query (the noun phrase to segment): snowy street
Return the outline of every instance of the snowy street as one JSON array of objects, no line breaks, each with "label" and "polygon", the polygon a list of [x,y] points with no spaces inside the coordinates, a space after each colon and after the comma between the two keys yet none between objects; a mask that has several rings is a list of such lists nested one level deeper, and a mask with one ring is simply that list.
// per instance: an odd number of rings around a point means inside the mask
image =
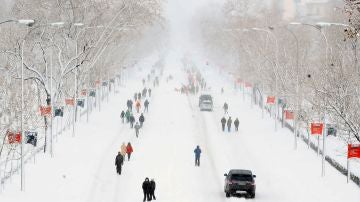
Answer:
[{"label": "snowy street", "polygon": [[[326,167],[326,176],[321,178],[320,156],[309,150],[301,143],[298,150],[294,151],[292,145],[293,136],[288,130],[282,129],[275,133],[273,127],[273,121],[267,116],[262,120],[260,109],[252,108],[248,96],[244,102],[241,92],[235,92],[227,81],[212,68],[204,70],[204,76],[212,88],[215,106],[213,112],[201,112],[197,106],[198,96],[181,94],[173,89],[187,77],[178,58],[171,54],[166,61],[164,75],[174,75],[174,79],[167,83],[163,77],[160,81],[160,87],[154,88],[150,102],[149,113],[145,113],[146,120],[138,138],[128,124],[122,124],[119,116],[120,112],[125,106],[126,100],[142,87],[141,78],[151,70],[144,67],[141,72],[135,72],[136,77],[128,78],[128,85],[120,89],[118,94],[112,95],[108,104],[99,112],[92,114],[89,124],[83,123],[77,127],[79,136],[72,138],[70,133],[59,137],[54,158],[40,157],[35,164],[30,163],[26,171],[31,174],[26,180],[28,184],[26,193],[18,193],[18,176],[14,177],[13,182],[6,185],[7,192],[0,195],[0,201],[62,201],[77,202],[142,201],[141,185],[145,177],[154,178],[157,184],[155,193],[158,201],[238,201],[245,198],[234,197],[227,199],[223,191],[224,179],[223,174],[234,168],[252,170],[256,177],[257,188],[255,201],[344,201],[359,201],[360,191],[353,183],[346,184],[346,178],[329,166]],[[114,160],[122,142],[131,142],[134,149],[132,160],[124,162],[122,176],[116,176]],[[223,115],[222,104],[226,101],[229,105],[229,114],[234,120],[237,116],[240,121],[239,132],[221,132],[220,119]],[[195,168],[193,150],[197,144],[202,149],[201,166]],[[220,85],[226,90],[223,96],[220,92]]]},{"label": "snowy street", "polygon": [[79,0],[0,0],[0,202],[228,202],[243,201],[266,202],[360,202],[360,4],[360,0],[109,0]]}]

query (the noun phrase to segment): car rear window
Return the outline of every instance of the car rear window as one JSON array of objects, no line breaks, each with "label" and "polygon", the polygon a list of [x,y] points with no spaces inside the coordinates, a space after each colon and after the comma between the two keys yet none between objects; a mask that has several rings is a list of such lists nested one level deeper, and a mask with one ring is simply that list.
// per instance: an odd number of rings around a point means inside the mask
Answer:
[{"label": "car rear window", "polygon": [[251,175],[237,174],[232,174],[231,176],[231,180],[240,181],[252,181],[253,179]]}]

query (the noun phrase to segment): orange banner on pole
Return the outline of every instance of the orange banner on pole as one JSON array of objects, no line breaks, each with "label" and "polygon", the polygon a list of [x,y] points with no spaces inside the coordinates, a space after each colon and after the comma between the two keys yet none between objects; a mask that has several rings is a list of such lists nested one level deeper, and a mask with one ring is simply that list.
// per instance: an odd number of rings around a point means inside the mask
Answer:
[{"label": "orange banner on pole", "polygon": [[314,135],[322,135],[323,127],[323,123],[311,123],[311,134]]},{"label": "orange banner on pole", "polygon": [[294,118],[294,112],[289,110],[285,110],[285,119],[289,120],[293,120]]},{"label": "orange banner on pole", "polygon": [[40,106],[40,110],[41,116],[46,116],[51,114],[51,106]]},{"label": "orange banner on pole", "polygon": [[275,96],[268,96],[267,99],[267,104],[275,104]]},{"label": "orange banner on pole", "polygon": [[74,106],[75,104],[75,103],[74,99],[70,98],[66,98],[65,100],[65,104],[67,105]]},{"label": "orange banner on pole", "polygon": [[81,91],[81,95],[84,96],[88,95],[87,94],[87,89],[82,89]]}]

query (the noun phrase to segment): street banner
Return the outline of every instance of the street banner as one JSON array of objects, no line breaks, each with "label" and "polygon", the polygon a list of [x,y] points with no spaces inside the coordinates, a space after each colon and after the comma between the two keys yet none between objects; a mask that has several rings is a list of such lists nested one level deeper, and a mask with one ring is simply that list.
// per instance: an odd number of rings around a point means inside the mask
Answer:
[{"label": "street banner", "polygon": [[21,133],[19,132],[15,134],[14,132],[8,131],[7,130],[7,135],[9,144],[20,143],[21,143]]},{"label": "street banner", "polygon": [[360,144],[348,144],[348,159],[353,158],[360,158]]},{"label": "street banner", "polygon": [[267,99],[267,104],[275,104],[275,96],[268,96]]},{"label": "street banner", "polygon": [[252,84],[248,82],[245,82],[245,87],[252,87]]},{"label": "street banner", "polygon": [[64,107],[60,106],[62,107],[55,107],[54,110],[54,114],[55,118],[57,116],[63,117],[64,109]]},{"label": "street banner", "polygon": [[81,91],[81,95],[84,96],[88,95],[87,94],[87,89],[82,89]]},{"label": "street banner", "polygon": [[41,116],[46,116],[51,114],[51,106],[40,106],[40,110]]},{"label": "street banner", "polygon": [[74,106],[75,104],[75,102],[73,98],[66,98],[65,101],[66,106],[67,105]]},{"label": "street banner", "polygon": [[84,106],[85,100],[83,99],[77,99],[77,106],[84,108]]},{"label": "street banner", "polygon": [[294,112],[289,110],[285,110],[285,119],[288,120],[293,120],[294,118]]},{"label": "street banner", "polygon": [[97,86],[100,85],[100,80],[96,80],[95,83]]},{"label": "street banner", "polygon": [[323,123],[311,123],[311,134],[314,135],[322,135],[323,125]]},{"label": "street banner", "polygon": [[32,144],[35,148],[37,144],[37,137],[38,133],[33,131],[27,131],[25,132],[26,142],[28,144]]},{"label": "street banner", "polygon": [[90,90],[89,95],[91,97],[96,97],[96,91],[94,90]]}]

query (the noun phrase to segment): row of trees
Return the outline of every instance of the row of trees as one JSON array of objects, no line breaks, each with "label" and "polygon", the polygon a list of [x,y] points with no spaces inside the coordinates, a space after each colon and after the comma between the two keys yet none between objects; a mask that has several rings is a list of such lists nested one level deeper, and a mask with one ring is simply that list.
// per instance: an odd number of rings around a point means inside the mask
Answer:
[{"label": "row of trees", "polygon": [[221,66],[227,71],[233,73],[235,78],[239,78],[251,83],[263,95],[270,95],[285,100],[286,107],[295,111],[295,118],[297,127],[309,128],[309,123],[318,121],[336,124],[339,133],[347,143],[360,142],[360,101],[359,97],[360,87],[360,68],[358,61],[359,13],[360,9],[358,1],[347,0],[339,9],[338,4],[328,3],[332,9],[328,11],[328,16],[323,16],[322,20],[334,23],[321,23],[317,20],[311,19],[301,19],[295,18],[290,21],[284,20],[278,7],[267,6],[261,7],[261,1],[241,1],[227,0],[221,11],[213,10],[209,13],[204,12],[199,14],[197,20],[200,27],[200,35],[204,49],[217,65]]},{"label": "row of trees", "polygon": [[[163,2],[159,0],[65,0],[50,1],[44,0],[15,0],[7,5],[8,10],[2,11],[4,20],[10,19],[15,21],[0,24],[0,83],[0,161],[7,159],[14,152],[18,153],[18,144],[12,145],[12,153],[7,150],[8,143],[7,131],[19,131],[21,123],[21,70],[23,65],[24,73],[24,130],[36,130],[45,129],[45,133],[39,133],[40,138],[45,138],[45,146],[47,134],[46,129],[51,127],[50,116],[40,116],[39,106],[64,106],[65,97],[75,99],[79,97],[82,89],[96,88],[96,82],[108,81],[115,79],[115,75],[120,75],[123,69],[132,65],[138,60],[157,50],[161,44],[159,35],[164,33],[165,21],[161,15]],[[35,23],[24,26],[11,22],[17,22],[13,19],[33,19]]]}]

